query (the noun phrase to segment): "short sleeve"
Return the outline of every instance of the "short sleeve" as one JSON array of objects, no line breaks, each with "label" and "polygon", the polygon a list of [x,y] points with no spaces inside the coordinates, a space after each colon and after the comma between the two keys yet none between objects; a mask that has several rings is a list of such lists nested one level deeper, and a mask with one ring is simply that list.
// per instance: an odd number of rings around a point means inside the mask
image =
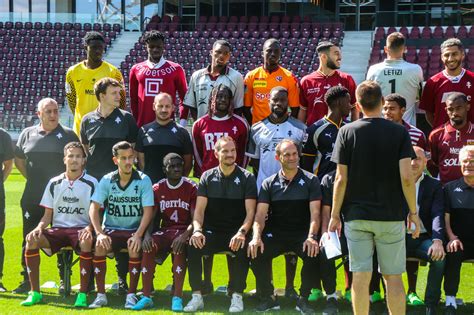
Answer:
[{"label": "short sleeve", "polygon": [[5,131],[1,130],[2,143],[2,147],[1,150],[3,153],[3,161],[0,161],[1,162],[13,159],[14,157],[13,147],[12,144],[12,140],[9,134]]},{"label": "short sleeve", "polygon": [[138,131],[138,132],[135,144],[135,149],[136,151],[141,153],[145,151],[144,150],[143,140],[145,137],[145,131],[143,127],[141,127]]},{"label": "short sleeve", "polygon": [[248,144],[247,143],[246,155],[254,159],[259,159],[260,157],[260,152],[256,139],[256,132],[254,128],[251,128]]},{"label": "short sleeve", "polygon": [[197,196],[207,197],[208,193],[207,191],[208,183],[208,172],[205,172],[201,177],[198,186]]},{"label": "short sleeve", "polygon": [[306,130],[307,132],[306,142],[304,144],[303,149],[302,151],[303,155],[310,156],[316,156],[317,154],[317,145],[314,140],[314,136],[316,129],[315,125],[313,124]]},{"label": "short sleeve", "polygon": [[344,128],[342,128],[339,132],[337,136],[332,155],[331,160],[333,162],[337,164],[348,165],[349,165],[351,158],[351,153],[348,147],[346,142]]},{"label": "short sleeve", "polygon": [[326,174],[323,178],[321,182],[322,203],[322,205],[327,205],[331,207],[332,207],[332,202],[333,188],[334,182],[330,179],[332,179],[334,175],[330,174]]},{"label": "short sleeve", "polygon": [[249,174],[246,181],[245,194],[245,199],[257,199],[257,188],[255,176],[253,174]]},{"label": "short sleeve", "polygon": [[434,89],[434,83],[432,79],[429,79],[426,83],[423,89],[422,95],[419,106],[420,110],[421,109],[432,113],[435,112],[435,103],[434,94],[435,96]]},{"label": "short sleeve", "polygon": [[416,154],[414,152],[410,136],[407,130],[403,128],[403,132],[401,144],[399,155],[399,160],[406,158],[416,158]]},{"label": "short sleeve", "polygon": [[154,197],[152,183],[150,178],[146,175],[142,178],[141,183],[141,196],[142,206],[145,207],[150,206],[154,206]]},{"label": "short sleeve", "polygon": [[272,180],[268,178],[267,179],[263,181],[258,197],[258,202],[261,203],[265,203],[270,204],[271,200],[270,194],[271,192],[271,186]]},{"label": "short sleeve", "polygon": [[191,77],[189,84],[188,89],[184,97],[183,104],[184,105],[193,108],[197,108],[197,103],[195,95],[195,85],[196,83],[195,72]]},{"label": "short sleeve", "polygon": [[24,151],[24,147],[26,140],[26,130],[23,130],[18,139],[15,149],[15,157],[22,159],[26,159],[26,155]]},{"label": "short sleeve", "polygon": [[109,184],[110,184],[110,178],[103,177],[99,182],[98,186],[91,198],[91,201],[98,203],[102,206],[104,206],[104,202],[107,200]]},{"label": "short sleeve", "polygon": [[348,79],[348,85],[347,90],[348,88],[351,99],[351,104],[355,104],[356,102],[356,98],[355,93],[357,85],[356,84],[352,76],[348,76],[347,81]]},{"label": "short sleeve", "polygon": [[183,149],[183,154],[193,154],[193,146],[190,134],[189,133],[185,128],[180,128],[182,137]]},{"label": "short sleeve", "polygon": [[247,107],[252,107],[253,105],[253,78],[251,74],[252,73],[248,73],[245,78],[244,81],[244,106]]},{"label": "short sleeve", "polygon": [[317,176],[312,176],[312,177],[309,183],[310,184],[310,188],[309,192],[310,192],[309,196],[309,200],[311,201],[320,200],[322,199],[321,186],[320,182]]},{"label": "short sleeve", "polygon": [[54,202],[53,201],[53,197],[51,189],[52,183],[50,179],[44,191],[42,198],[40,202],[40,206],[46,208],[51,208],[52,210]]},{"label": "short sleeve", "polygon": [[127,141],[131,143],[136,143],[137,139],[138,131],[138,127],[135,118],[130,114],[128,114],[129,133],[128,134]]},{"label": "short sleeve", "polygon": [[289,88],[288,91],[289,96],[288,103],[289,107],[298,108],[299,108],[300,104],[299,93],[300,93],[298,79],[292,74],[288,79]]}]

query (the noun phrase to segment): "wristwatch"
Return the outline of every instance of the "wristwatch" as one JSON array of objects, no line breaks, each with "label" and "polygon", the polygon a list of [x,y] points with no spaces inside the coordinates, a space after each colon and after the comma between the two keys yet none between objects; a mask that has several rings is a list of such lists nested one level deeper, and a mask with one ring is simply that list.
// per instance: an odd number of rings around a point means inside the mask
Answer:
[{"label": "wristwatch", "polygon": [[242,235],[246,235],[247,231],[245,229],[241,228],[238,232],[244,234]]}]

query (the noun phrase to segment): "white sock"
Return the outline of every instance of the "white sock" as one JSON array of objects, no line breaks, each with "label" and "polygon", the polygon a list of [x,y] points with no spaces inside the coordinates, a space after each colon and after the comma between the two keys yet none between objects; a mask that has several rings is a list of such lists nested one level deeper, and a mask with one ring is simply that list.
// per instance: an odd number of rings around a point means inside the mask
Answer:
[{"label": "white sock", "polygon": [[337,300],[338,297],[335,291],[333,294],[326,295],[328,301],[330,298],[333,298]]},{"label": "white sock", "polygon": [[456,297],[454,296],[446,296],[446,306],[449,306],[450,305],[456,308],[457,308],[456,299]]}]

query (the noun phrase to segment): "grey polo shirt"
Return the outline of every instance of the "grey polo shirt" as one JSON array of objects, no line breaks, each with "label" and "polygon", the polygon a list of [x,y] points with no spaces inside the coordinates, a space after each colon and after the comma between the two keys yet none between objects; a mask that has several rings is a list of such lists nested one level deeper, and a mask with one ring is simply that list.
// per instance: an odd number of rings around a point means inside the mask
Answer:
[{"label": "grey polo shirt", "polygon": [[197,196],[207,197],[208,202],[205,211],[203,228],[210,231],[229,233],[236,233],[243,223],[246,215],[245,202],[246,199],[257,199],[257,192],[256,181],[254,175],[246,170],[236,165],[234,170],[230,175],[225,176],[218,166],[208,170],[203,173],[200,179]]},{"label": "grey polo shirt", "polygon": [[258,203],[265,203],[269,204],[269,211],[268,220],[265,227],[265,233],[271,233],[274,238],[286,238],[297,239],[306,237],[310,226],[310,209],[309,205],[311,201],[320,200],[322,199],[320,183],[318,177],[300,168],[293,179],[289,180],[283,176],[282,172],[280,171],[264,180],[258,198]]}]

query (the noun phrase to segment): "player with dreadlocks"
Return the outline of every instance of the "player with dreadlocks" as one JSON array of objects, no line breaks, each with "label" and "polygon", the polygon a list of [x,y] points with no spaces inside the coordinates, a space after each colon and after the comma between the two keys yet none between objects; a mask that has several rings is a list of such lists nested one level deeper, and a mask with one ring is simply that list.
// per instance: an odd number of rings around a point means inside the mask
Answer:
[{"label": "player with dreadlocks", "polygon": [[223,84],[217,84],[211,91],[208,109],[208,114],[202,117],[195,122],[192,129],[194,156],[195,160],[194,173],[198,178],[203,172],[211,168],[218,166],[218,161],[214,153],[214,146],[217,140],[223,136],[229,136],[233,138],[236,144],[237,156],[236,163],[245,169],[248,160],[245,157],[245,152],[249,129],[247,122],[240,116],[233,114],[233,97],[231,89]]}]

